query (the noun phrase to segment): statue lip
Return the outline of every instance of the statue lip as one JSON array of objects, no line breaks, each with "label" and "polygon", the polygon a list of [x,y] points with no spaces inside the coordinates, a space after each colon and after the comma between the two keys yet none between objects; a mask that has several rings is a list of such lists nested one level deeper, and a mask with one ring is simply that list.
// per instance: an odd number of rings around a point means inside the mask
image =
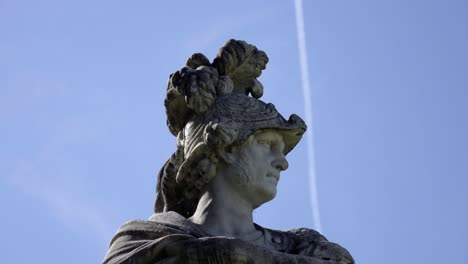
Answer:
[{"label": "statue lip", "polygon": [[279,173],[267,173],[267,177],[273,177],[278,181],[279,181],[280,175]]}]

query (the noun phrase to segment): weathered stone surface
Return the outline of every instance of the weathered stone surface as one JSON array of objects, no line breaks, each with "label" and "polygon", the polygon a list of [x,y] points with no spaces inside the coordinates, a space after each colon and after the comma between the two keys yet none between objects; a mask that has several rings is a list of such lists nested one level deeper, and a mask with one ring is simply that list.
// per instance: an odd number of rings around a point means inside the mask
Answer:
[{"label": "weathered stone surface", "polygon": [[288,169],[286,156],[300,140],[307,127],[300,117],[293,115],[287,120],[272,105],[259,100],[263,93],[263,87],[257,79],[268,62],[267,54],[244,41],[230,40],[221,49],[212,64],[203,54],[198,53],[191,55],[184,68],[170,75],[165,103],[168,129],[177,137],[176,150],[163,167],[158,176],[155,212],[148,221],[131,221],[123,225],[112,240],[104,264],[127,263],[308,263],[313,264],[354,263],[350,254],[339,245],[328,241],[316,231],[304,228],[284,232],[264,228],[254,223],[252,215],[254,209],[274,198],[281,171]]}]

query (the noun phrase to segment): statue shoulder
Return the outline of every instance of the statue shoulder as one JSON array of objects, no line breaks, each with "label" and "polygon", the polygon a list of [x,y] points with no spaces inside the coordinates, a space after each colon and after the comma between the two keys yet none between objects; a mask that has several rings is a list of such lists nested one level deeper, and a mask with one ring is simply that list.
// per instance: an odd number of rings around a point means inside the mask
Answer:
[{"label": "statue shoulder", "polygon": [[329,241],[322,234],[315,230],[307,228],[296,228],[298,229],[293,229],[285,232],[290,236],[297,240],[306,241],[320,242],[325,241]]},{"label": "statue shoulder", "polygon": [[184,234],[191,235],[195,237],[200,237],[204,235],[202,231],[198,228],[189,220],[175,212],[167,212],[163,213],[155,213],[147,220],[131,220],[121,225],[111,243],[120,236],[129,236],[144,237],[148,239],[157,239],[157,238],[173,234]]},{"label": "statue shoulder", "polygon": [[108,264],[116,264],[127,263],[130,259],[140,260],[144,259],[147,254],[152,254],[156,259],[160,259],[164,254],[165,245],[174,241],[201,237],[203,235],[190,221],[176,213],[172,212],[160,213],[152,215],[148,220],[132,220],[121,225],[112,239],[107,253],[103,263]]},{"label": "statue shoulder", "polygon": [[266,231],[268,243],[277,250],[283,252],[291,254],[298,254],[302,249],[315,246],[319,242],[327,241],[327,239],[321,234],[319,232],[312,229],[304,228],[299,228],[286,231],[283,231],[266,228],[262,228]]},{"label": "statue shoulder", "polygon": [[290,253],[295,254],[300,254],[306,249],[314,249],[317,244],[321,242],[328,241],[324,236],[317,231],[312,229],[304,228],[296,228],[298,229],[293,229],[286,232],[289,238],[292,242],[290,248]]}]

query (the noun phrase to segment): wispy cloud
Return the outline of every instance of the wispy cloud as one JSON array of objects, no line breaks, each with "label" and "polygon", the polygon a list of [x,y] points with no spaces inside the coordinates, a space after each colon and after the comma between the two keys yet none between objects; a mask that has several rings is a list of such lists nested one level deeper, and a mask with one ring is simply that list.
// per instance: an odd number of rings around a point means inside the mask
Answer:
[{"label": "wispy cloud", "polygon": [[92,241],[97,241],[101,246],[109,241],[109,234],[113,233],[113,227],[109,222],[104,211],[105,207],[102,201],[92,195],[86,187],[86,181],[79,164],[74,162],[72,158],[65,157],[67,152],[66,148],[75,143],[78,138],[83,138],[83,134],[78,135],[73,125],[68,124],[66,131],[60,131],[62,136],[53,137],[49,142],[44,142],[44,147],[37,152],[28,154],[21,160],[12,165],[5,176],[6,183],[24,195],[26,199],[41,206],[72,232],[79,236],[90,237]]},{"label": "wispy cloud", "polygon": [[314,144],[313,137],[313,122],[312,107],[310,83],[308,72],[307,54],[305,33],[302,0],[295,0],[296,26],[297,30],[298,44],[300,63],[301,77],[304,97],[305,117],[306,121],[310,128],[306,131],[307,137],[307,146],[308,154],[309,174],[310,198],[314,223],[314,228],[319,231],[321,231],[320,215],[317,186],[317,180],[315,162]]},{"label": "wispy cloud", "polygon": [[7,177],[8,182],[35,203],[40,203],[45,209],[50,211],[61,223],[74,233],[93,237],[93,239],[102,239],[102,242],[107,241],[109,232],[107,222],[103,214],[97,207],[89,197],[83,197],[87,195],[84,189],[71,187],[75,184],[65,183],[66,180],[70,180],[70,176],[60,175],[53,175],[56,177],[49,177],[41,173],[40,166],[36,166],[35,162],[21,162],[20,167]]}]

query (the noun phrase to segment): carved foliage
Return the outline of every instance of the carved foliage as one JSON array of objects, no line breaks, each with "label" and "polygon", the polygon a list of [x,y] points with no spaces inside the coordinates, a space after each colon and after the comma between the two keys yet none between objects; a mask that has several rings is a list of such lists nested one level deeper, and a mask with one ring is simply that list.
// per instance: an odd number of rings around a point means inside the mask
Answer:
[{"label": "carved foliage", "polygon": [[250,92],[254,98],[260,98],[263,93],[263,87],[261,84],[256,78],[260,76],[265,67],[268,62],[268,58],[265,52],[259,50],[254,46],[242,41],[238,41],[231,39],[219,50],[218,54],[214,60],[213,65],[221,75],[228,75],[234,81],[234,88],[236,92],[242,93],[247,95]]},{"label": "carved foliage", "polygon": [[254,46],[243,41],[229,40],[220,50],[217,56],[211,65],[207,57],[200,53],[193,54],[186,62],[186,66],[170,75],[165,103],[167,118],[167,124],[171,133],[175,135],[195,116],[199,116],[210,110],[216,98],[217,97],[235,92],[247,95],[251,93],[253,97],[258,98],[262,96],[263,92],[263,86],[256,78],[260,76],[268,61],[268,58],[264,52],[259,50]]}]

